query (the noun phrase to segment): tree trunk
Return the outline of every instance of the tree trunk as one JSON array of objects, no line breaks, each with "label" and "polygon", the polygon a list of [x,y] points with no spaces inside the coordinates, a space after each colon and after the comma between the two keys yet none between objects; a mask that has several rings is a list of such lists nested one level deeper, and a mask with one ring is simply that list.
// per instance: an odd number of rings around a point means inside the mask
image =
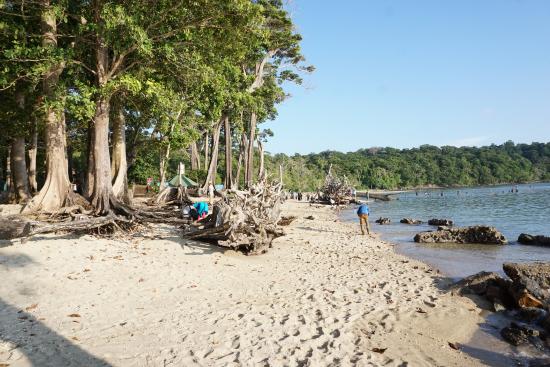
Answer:
[{"label": "tree trunk", "polygon": [[[249,145],[248,138],[245,132],[243,132],[241,141],[242,141],[243,156],[244,176],[244,184],[246,188],[247,183],[247,179],[248,159],[248,149]],[[239,179],[240,181],[240,177],[239,175]]]},{"label": "tree trunk", "polygon": [[258,177],[259,181],[263,181],[264,180],[266,175],[264,163],[264,150],[263,143],[259,140],[257,141],[258,145],[260,161],[259,164],[259,170]]},{"label": "tree trunk", "polygon": [[247,165],[245,173],[246,188],[250,188],[253,183],[254,179],[254,145],[256,129],[257,117],[255,112],[252,112],[251,115],[249,127],[248,149],[247,156]]},{"label": "tree trunk", "polygon": [[[66,123],[64,113],[62,109],[56,111],[52,106],[46,110],[45,121],[46,163],[47,176],[44,184],[40,191],[26,207],[24,211],[38,210],[49,212],[58,211],[61,207],[72,205],[73,195],[68,175],[66,144]],[[57,47],[57,26],[55,12],[51,6],[49,0],[44,0],[41,24],[43,35],[42,46],[53,48]],[[53,65],[43,79],[42,87],[44,95],[47,99],[56,99],[56,90],[60,75],[64,68],[64,63],[58,63]]]},{"label": "tree trunk", "polygon": [[190,144],[191,170],[196,170],[200,169],[201,166],[200,157],[198,150],[197,144],[198,143],[194,142]]},{"label": "tree trunk", "polygon": [[236,175],[234,178],[234,183],[233,187],[238,190],[240,183],[240,179],[241,171],[243,163],[243,159],[245,158],[247,149],[247,139],[246,134],[243,133],[241,139],[240,145],[240,149],[238,161]]},{"label": "tree trunk", "polygon": [[212,139],[212,149],[209,167],[207,176],[203,186],[203,190],[206,190],[211,182],[215,186],[217,171],[218,153],[219,147],[219,142],[222,124],[223,121],[220,121],[215,127]]},{"label": "tree trunk", "polygon": [[6,171],[6,186],[8,194],[8,202],[11,203],[15,201],[15,198],[14,185],[12,177],[11,160],[11,143],[7,150]]},{"label": "tree trunk", "polygon": [[209,149],[210,139],[208,131],[205,135],[204,144],[204,170],[208,170],[209,166]]},{"label": "tree trunk", "polygon": [[87,134],[87,170],[85,183],[85,187],[82,191],[85,197],[89,200],[91,199],[93,193],[94,181],[94,167],[95,165],[93,143],[95,138],[93,121],[90,121],[88,125]]},{"label": "tree trunk", "polygon": [[176,121],[171,122],[169,133],[161,139],[167,139],[167,145],[163,152],[162,148],[161,144],[160,160],[159,167],[160,183],[159,190],[160,191],[165,188],[166,174],[166,168],[170,157],[171,147],[171,136],[174,130],[176,122],[182,112],[180,111],[177,116]]},{"label": "tree trunk", "polygon": [[31,197],[28,185],[28,179],[26,162],[25,151],[25,141],[24,137],[13,137],[11,145],[11,160],[12,180],[14,184],[17,203],[26,203]]},{"label": "tree trunk", "polygon": [[32,131],[31,142],[28,150],[29,164],[28,170],[29,184],[30,189],[32,193],[36,193],[38,189],[37,187],[36,170],[37,149],[38,133],[37,125],[36,121],[33,122]]},{"label": "tree trunk", "polygon": [[113,191],[111,179],[109,148],[108,142],[109,124],[110,101],[107,97],[101,96],[96,103],[96,109],[93,121],[94,129],[94,138],[92,143],[94,158],[94,167],[93,171],[94,179],[91,199],[91,203],[94,208],[94,212],[99,215],[108,215],[111,211],[111,201],[116,202]]},{"label": "tree trunk", "polygon": [[125,203],[130,204],[130,198],[128,194],[127,169],[126,148],[126,139],[125,132],[126,126],[123,105],[118,103],[115,111],[112,129],[113,130],[112,139],[113,148],[112,149],[112,164],[113,190],[115,197]]},{"label": "tree trunk", "polygon": [[233,189],[233,179],[232,146],[232,139],[230,121],[228,116],[225,116],[224,119],[225,146],[225,189]]}]

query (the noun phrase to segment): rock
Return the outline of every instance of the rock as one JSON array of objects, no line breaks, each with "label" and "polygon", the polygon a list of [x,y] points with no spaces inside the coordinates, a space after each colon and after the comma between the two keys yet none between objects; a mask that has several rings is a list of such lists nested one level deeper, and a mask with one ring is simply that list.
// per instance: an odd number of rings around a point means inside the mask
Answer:
[{"label": "rock", "polygon": [[388,218],[383,218],[381,217],[374,222],[382,225],[387,225],[391,223],[391,220]]},{"label": "rock", "polygon": [[529,363],[529,367],[550,367],[550,358],[534,358],[536,359],[532,359]]},{"label": "rock", "polygon": [[504,272],[509,276],[513,283],[510,288],[510,292],[516,301],[518,306],[524,308],[548,308],[550,305],[550,263],[526,263],[522,264],[514,263],[504,263],[503,268]]},{"label": "rock", "polygon": [[540,308],[530,307],[520,309],[516,315],[519,319],[525,322],[530,323],[538,323],[542,324],[546,320],[548,316],[548,312]]},{"label": "rock", "polygon": [[539,246],[550,247],[550,237],[539,235],[535,235],[523,234],[522,232],[518,238],[518,242],[525,245],[530,245]]},{"label": "rock", "polygon": [[414,242],[425,243],[450,243],[473,244],[490,244],[503,245],[508,243],[506,239],[496,228],[487,226],[470,226],[472,227],[448,228],[436,231],[431,231],[418,233],[414,238]]},{"label": "rock", "polygon": [[455,291],[462,295],[467,294],[485,295],[488,287],[496,284],[505,281],[500,275],[494,272],[481,272],[476,274],[469,276],[461,280],[454,284],[450,287],[450,291]]},{"label": "rock", "polygon": [[404,218],[400,220],[400,223],[412,225],[416,225],[424,223],[420,220],[418,220],[410,218]]},{"label": "rock", "polygon": [[505,328],[501,330],[501,336],[509,343],[515,346],[518,346],[526,344],[530,342],[532,338],[535,338],[539,336],[539,332],[535,329],[519,325],[513,322],[512,322],[510,326]]},{"label": "rock", "polygon": [[429,225],[440,226],[452,227],[453,225],[453,221],[448,219],[434,219],[436,218],[428,220],[428,223]]},{"label": "rock", "polygon": [[506,307],[501,303],[497,301],[493,303],[493,311],[496,312],[501,312],[506,311]]}]

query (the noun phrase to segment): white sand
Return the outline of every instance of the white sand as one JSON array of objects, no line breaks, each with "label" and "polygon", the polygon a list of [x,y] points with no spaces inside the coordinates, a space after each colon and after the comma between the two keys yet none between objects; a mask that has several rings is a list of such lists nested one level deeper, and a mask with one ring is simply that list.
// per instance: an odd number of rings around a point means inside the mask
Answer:
[{"label": "white sand", "polygon": [[[0,249],[0,366],[221,366],[377,366],[381,365],[438,366],[476,366],[482,363],[448,346],[448,342],[461,343],[468,341],[481,319],[470,300],[441,294],[435,281],[437,274],[425,265],[395,254],[390,244],[359,235],[358,226],[339,222],[330,208],[314,208],[304,203],[286,203],[285,212],[299,217],[287,230],[288,235],[277,240],[267,255],[248,257],[200,243],[185,243],[177,233],[161,226],[156,228],[163,239],[130,238],[126,241],[99,240],[91,236],[46,236]],[[372,351],[376,348],[388,348],[383,355]],[[303,219],[312,214],[316,221]]]}]

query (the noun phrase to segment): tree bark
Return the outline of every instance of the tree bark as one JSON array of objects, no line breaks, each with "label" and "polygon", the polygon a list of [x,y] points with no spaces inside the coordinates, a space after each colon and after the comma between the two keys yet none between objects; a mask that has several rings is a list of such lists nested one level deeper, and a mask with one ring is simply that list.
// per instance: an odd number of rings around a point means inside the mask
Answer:
[{"label": "tree bark", "polygon": [[[243,156],[244,176],[244,182],[245,188],[247,184],[247,180],[248,158],[248,149],[249,145],[248,138],[245,132],[243,132],[241,141],[242,141]],[[240,177],[239,175],[239,179],[240,181]]]},{"label": "tree bark", "polygon": [[90,121],[88,125],[87,134],[87,171],[86,175],[85,186],[82,191],[86,199],[90,200],[92,196],[93,192],[94,182],[94,167],[95,165],[93,144],[94,140],[94,126],[93,121]]},{"label": "tree bark", "polygon": [[[47,212],[53,212],[58,210],[62,207],[72,205],[73,195],[68,175],[66,144],[66,123],[64,113],[61,108],[57,110],[50,106],[46,111],[45,120],[46,166],[47,177],[44,184],[40,191],[26,207],[25,211],[41,210]],[[42,45],[46,47],[57,48],[57,26],[55,12],[51,6],[49,0],[44,0],[41,24],[43,34]],[[52,100],[56,99],[55,90],[64,67],[64,63],[53,64],[43,80],[42,88],[45,98]]]},{"label": "tree bark", "polygon": [[209,151],[210,139],[208,131],[205,135],[204,142],[204,170],[208,170],[209,166]]},{"label": "tree bark", "polygon": [[200,169],[201,166],[200,157],[198,150],[197,144],[198,143],[194,142],[190,145],[191,168],[192,170],[196,170]]},{"label": "tree bark", "polygon": [[232,150],[232,136],[230,122],[229,117],[225,115],[224,120],[225,146],[225,180],[224,184],[226,189],[233,189],[233,173]]},{"label": "tree bark", "polygon": [[219,148],[219,143],[222,124],[223,121],[219,121],[215,127],[214,132],[212,138],[212,149],[209,167],[207,176],[203,186],[204,191],[205,189],[206,191],[210,183],[215,185],[217,173],[218,154]]},{"label": "tree bark", "polygon": [[106,97],[100,96],[96,103],[96,109],[93,121],[94,133],[94,138],[92,143],[94,158],[94,165],[93,170],[94,180],[91,201],[95,214],[102,215],[108,215],[111,211],[111,200],[115,199],[111,182],[110,161],[108,140],[109,126],[110,100]]},{"label": "tree bark", "polygon": [[126,125],[123,107],[122,103],[117,103],[112,126],[113,133],[112,136],[112,164],[113,190],[115,197],[125,203],[130,204],[130,198],[128,194],[127,168],[126,149],[126,137],[125,135]]},{"label": "tree bark", "polygon": [[37,147],[38,135],[37,124],[34,120],[32,128],[32,132],[30,145],[28,150],[29,164],[28,171],[29,183],[29,187],[32,193],[36,193],[38,189],[37,185],[36,172]]},{"label": "tree bark", "polygon": [[25,151],[25,141],[24,137],[13,137],[11,145],[11,160],[12,180],[14,184],[17,203],[26,203],[31,197],[28,184],[28,180]]},{"label": "tree bark", "polygon": [[257,120],[257,116],[255,112],[252,112],[251,115],[249,127],[248,149],[247,156],[247,165],[245,173],[246,188],[250,188],[253,183],[254,179],[254,145],[256,129]]},{"label": "tree bark", "polygon": [[167,140],[167,144],[164,150],[162,148],[162,144],[161,147],[159,169],[160,182],[159,191],[165,188],[166,174],[166,170],[167,164],[169,160],[171,151],[171,136],[174,130],[176,122],[179,118],[181,111],[180,111],[177,116],[176,120],[171,122],[169,133],[162,138]]},{"label": "tree bark", "polygon": [[247,139],[246,134],[243,133],[241,139],[240,145],[240,149],[238,161],[236,175],[234,178],[234,185],[233,185],[235,189],[238,189],[240,184],[240,177],[243,164],[243,161],[246,155],[247,149]]},{"label": "tree bark", "polygon": [[266,175],[264,161],[264,149],[263,144],[259,139],[257,143],[258,144],[259,154],[260,159],[258,177],[259,181],[263,181],[264,180]]}]

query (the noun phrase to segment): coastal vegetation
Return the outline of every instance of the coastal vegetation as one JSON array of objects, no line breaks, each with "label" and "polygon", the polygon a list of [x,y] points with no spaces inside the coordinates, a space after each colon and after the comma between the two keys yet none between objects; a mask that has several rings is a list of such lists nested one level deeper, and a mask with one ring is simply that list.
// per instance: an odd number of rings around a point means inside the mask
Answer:
[{"label": "coastal vegetation", "polygon": [[129,183],[145,184],[148,177],[154,178],[161,190],[180,159],[188,162],[191,174],[205,189],[212,182],[223,182],[227,188],[249,187],[264,176],[263,142],[272,132],[261,129],[261,124],[276,115],[276,106],[286,98],[285,83],[301,83],[301,75],[314,69],[306,64],[300,48],[301,37],[295,30],[292,21],[281,0],[175,1],[64,1],[42,0],[30,1],[9,0],[0,2],[0,100],[0,181],[7,191],[0,199],[26,205],[25,212],[55,212],[75,205],[91,207],[94,215],[121,214],[132,215]]},{"label": "coastal vegetation", "polygon": [[510,141],[503,144],[480,147],[459,147],[447,146],[441,147],[426,145],[411,149],[398,149],[387,147],[369,148],[347,153],[328,151],[316,154],[288,156],[284,154],[267,155],[265,164],[271,172],[280,165],[284,167],[286,187],[293,190],[310,191],[321,186],[327,171],[331,165],[336,173],[347,176],[351,184],[364,189],[369,188],[390,189],[435,186],[461,186],[490,185],[506,183],[517,183],[550,180],[550,143],[516,144]]}]

